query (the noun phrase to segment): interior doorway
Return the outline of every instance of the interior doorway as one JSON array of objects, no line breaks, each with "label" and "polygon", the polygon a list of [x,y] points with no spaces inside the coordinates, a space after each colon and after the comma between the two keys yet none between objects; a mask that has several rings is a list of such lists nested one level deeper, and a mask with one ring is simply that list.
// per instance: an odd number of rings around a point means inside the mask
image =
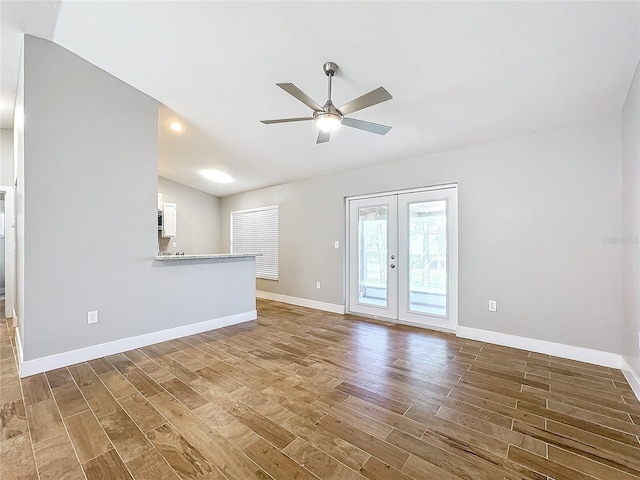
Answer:
[{"label": "interior doorway", "polygon": [[5,310],[2,314],[7,318],[15,318],[16,314],[15,308],[16,302],[16,273],[15,269],[16,259],[16,251],[15,247],[16,241],[15,214],[14,189],[13,187],[0,186],[0,196],[2,199],[0,226],[0,247],[2,250],[0,257],[2,265],[0,265],[0,273],[5,300],[4,304]]},{"label": "interior doorway", "polygon": [[5,297],[6,268],[5,249],[5,193],[0,191],[0,299]]},{"label": "interior doorway", "polygon": [[348,199],[348,226],[349,238],[348,269],[348,308],[349,312],[379,317],[403,323],[447,331],[456,331],[458,321],[457,308],[458,285],[457,186],[451,185],[415,191],[399,192]]}]

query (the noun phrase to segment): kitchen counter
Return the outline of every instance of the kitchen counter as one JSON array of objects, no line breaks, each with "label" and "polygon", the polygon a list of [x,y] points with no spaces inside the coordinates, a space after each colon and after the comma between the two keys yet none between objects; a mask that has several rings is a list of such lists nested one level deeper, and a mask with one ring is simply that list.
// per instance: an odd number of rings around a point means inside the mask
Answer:
[{"label": "kitchen counter", "polygon": [[238,254],[224,253],[222,254],[209,254],[175,255],[159,255],[155,256],[155,260],[162,261],[172,261],[195,260],[208,260],[236,258],[251,258],[262,255],[260,254]]}]

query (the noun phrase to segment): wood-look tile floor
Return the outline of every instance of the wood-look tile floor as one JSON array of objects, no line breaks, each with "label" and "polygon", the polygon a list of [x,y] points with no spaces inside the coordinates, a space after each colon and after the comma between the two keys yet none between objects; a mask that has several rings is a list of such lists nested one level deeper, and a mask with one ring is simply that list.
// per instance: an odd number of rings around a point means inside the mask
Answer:
[{"label": "wood-look tile floor", "polygon": [[0,323],[1,388],[0,393],[1,443],[0,470],[2,480],[34,479],[241,480],[340,480],[625,479],[640,478],[640,406],[620,371],[406,327],[387,326],[344,316],[259,300],[257,321],[167,342],[25,378],[18,379],[11,329]]}]

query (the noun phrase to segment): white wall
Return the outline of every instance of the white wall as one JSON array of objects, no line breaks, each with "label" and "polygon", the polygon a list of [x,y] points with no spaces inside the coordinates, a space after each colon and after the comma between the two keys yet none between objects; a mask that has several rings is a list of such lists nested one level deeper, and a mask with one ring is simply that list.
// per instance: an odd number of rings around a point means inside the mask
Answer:
[{"label": "white wall", "polygon": [[[222,199],[222,248],[228,248],[230,211],[279,203],[280,227],[280,281],[258,280],[259,290],[335,304],[344,304],[343,249],[334,249],[334,240],[345,241],[345,196],[457,182],[459,187],[459,325],[611,352],[619,352],[621,347],[620,267],[621,261],[618,248],[602,240],[620,233],[620,119],[615,117],[435,154],[421,156],[316,179],[259,190]],[[487,312],[487,299],[498,300],[498,313]],[[322,281],[323,289],[315,290],[316,281]]]},{"label": "white wall", "polygon": [[[163,194],[162,202],[177,203],[177,236],[171,239],[158,236],[160,251],[167,251],[174,253],[178,250],[184,250],[187,254],[204,253],[220,253],[220,211],[219,198],[165,178],[158,176],[158,192]],[[175,241],[176,247],[172,246]]]},{"label": "white wall", "polygon": [[[242,269],[232,260],[212,265],[206,262],[182,263],[154,261],[157,250],[158,136],[158,102],[54,43],[26,35],[24,51],[24,94],[18,94],[25,110],[24,155],[19,164],[19,234],[21,302],[19,328],[25,362],[124,339],[249,312],[255,312],[253,265],[245,263]],[[88,326],[86,313],[91,310],[99,310],[99,323]]]},{"label": "white wall", "polygon": [[624,343],[621,351],[628,363],[635,371],[636,375],[640,379],[640,349],[639,345],[640,325],[640,179],[640,74],[637,69],[622,112],[622,222],[622,240],[620,247],[622,258],[622,283],[623,329]]},{"label": "white wall", "polygon": [[14,152],[13,145],[13,130],[7,129],[0,129],[0,185],[12,187],[14,186],[14,161],[13,156]]}]

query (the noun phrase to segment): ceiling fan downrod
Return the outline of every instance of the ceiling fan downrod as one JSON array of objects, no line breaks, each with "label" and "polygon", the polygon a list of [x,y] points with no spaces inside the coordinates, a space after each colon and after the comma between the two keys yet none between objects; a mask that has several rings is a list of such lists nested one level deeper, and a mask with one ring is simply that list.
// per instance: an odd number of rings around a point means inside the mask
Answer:
[{"label": "ceiling fan downrod", "polygon": [[339,69],[338,65],[333,62],[326,62],[323,66],[323,70],[328,77],[328,103],[331,103],[332,83],[332,79]]}]

